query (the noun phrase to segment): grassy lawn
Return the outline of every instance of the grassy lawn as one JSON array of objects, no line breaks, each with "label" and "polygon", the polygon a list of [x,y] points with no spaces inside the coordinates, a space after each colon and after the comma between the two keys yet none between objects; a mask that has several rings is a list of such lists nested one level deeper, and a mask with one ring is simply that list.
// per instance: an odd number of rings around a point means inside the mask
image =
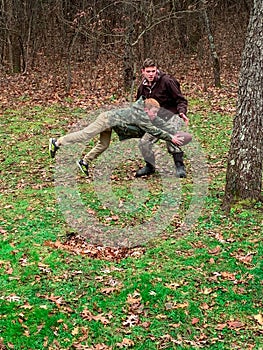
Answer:
[{"label": "grassy lawn", "polygon": [[[143,165],[139,157],[133,158],[133,150],[115,167],[111,151],[119,150],[116,135],[106,155],[95,163],[99,170],[94,181],[79,174],[76,169],[74,186],[82,205],[79,210],[73,207],[62,207],[57,199],[56,161],[49,159],[47,146],[48,138],[66,132],[75,121],[85,117],[84,110],[71,110],[59,106],[30,108],[19,110],[6,110],[0,120],[2,145],[0,152],[1,161],[0,198],[1,202],[0,221],[1,247],[0,264],[1,274],[0,311],[0,349],[60,349],[118,349],[127,348],[140,350],[169,349],[263,349],[263,284],[262,207],[258,202],[252,207],[235,205],[228,216],[220,209],[224,191],[226,160],[232,124],[231,117],[214,112],[202,115],[195,112],[190,115],[192,132],[208,167],[206,180],[207,188],[200,212],[188,231],[181,234],[180,225],[189,214],[196,191],[202,184],[195,185],[194,178],[200,173],[197,166],[204,167],[204,160],[196,164],[198,171],[191,170],[191,158],[187,159],[188,178],[176,181],[181,199],[177,202],[165,192],[162,176],[157,174],[147,179],[135,180],[134,175],[136,168]],[[149,227],[142,225],[149,220],[157,227],[154,217],[165,224],[162,232],[154,237],[146,236],[142,243],[129,249],[125,247],[108,247],[89,244],[88,234],[79,235],[73,222],[78,211],[90,220],[96,216],[96,223],[107,228],[108,235],[144,227],[150,232]],[[178,207],[172,219],[159,209],[168,200],[168,210],[172,206]],[[112,172],[109,186],[103,186],[102,178],[109,165]],[[81,215],[76,221],[83,227],[86,223]],[[95,235],[89,226],[91,238]],[[143,186],[136,191],[134,185]],[[61,187],[66,189],[66,181]]]}]

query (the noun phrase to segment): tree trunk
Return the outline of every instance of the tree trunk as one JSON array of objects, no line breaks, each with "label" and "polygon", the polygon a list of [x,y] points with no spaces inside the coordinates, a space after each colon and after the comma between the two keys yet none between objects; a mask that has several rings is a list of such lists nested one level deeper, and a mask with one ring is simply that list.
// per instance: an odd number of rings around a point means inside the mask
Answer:
[{"label": "tree trunk", "polygon": [[10,67],[10,71],[13,73],[18,73],[22,71],[23,54],[22,41],[20,36],[21,30],[20,30],[18,10],[19,8],[18,3],[8,0],[2,2],[2,7],[3,11],[6,15],[5,16],[6,34],[6,38],[8,45],[8,59]]},{"label": "tree trunk", "polygon": [[203,8],[202,10],[204,19],[205,26],[208,38],[210,49],[213,67],[214,78],[214,82],[216,87],[221,87],[220,74],[220,63],[218,55],[216,49],[214,41],[214,38],[211,30],[209,18],[207,12],[205,0],[202,0]]},{"label": "tree trunk", "polygon": [[257,201],[262,200],[262,174],[263,152],[263,77],[262,73],[263,63],[263,4],[262,0],[254,0],[254,4],[251,12],[245,47],[243,53],[242,63],[240,75],[237,112],[234,122],[227,168],[225,196],[223,205],[225,209],[229,209],[234,200],[245,199],[251,201]]},{"label": "tree trunk", "polygon": [[126,92],[130,92],[131,95],[131,89],[133,85],[134,75],[134,54],[132,45],[134,34],[134,24],[133,11],[132,4],[128,3],[124,6],[125,19],[126,23],[125,40],[125,46],[123,58],[124,66],[124,85]]}]

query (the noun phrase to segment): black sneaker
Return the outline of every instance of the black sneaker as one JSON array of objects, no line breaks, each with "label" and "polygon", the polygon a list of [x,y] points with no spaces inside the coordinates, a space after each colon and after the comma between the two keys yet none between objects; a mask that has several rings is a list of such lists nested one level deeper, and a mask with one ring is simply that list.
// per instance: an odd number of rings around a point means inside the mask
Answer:
[{"label": "black sneaker", "polygon": [[50,138],[49,141],[49,153],[51,158],[54,158],[57,150],[60,148],[55,144],[56,140],[55,138]]},{"label": "black sneaker", "polygon": [[89,173],[88,168],[89,168],[88,164],[84,164],[83,161],[84,160],[79,160],[76,162],[81,171],[86,175],[89,176]]}]

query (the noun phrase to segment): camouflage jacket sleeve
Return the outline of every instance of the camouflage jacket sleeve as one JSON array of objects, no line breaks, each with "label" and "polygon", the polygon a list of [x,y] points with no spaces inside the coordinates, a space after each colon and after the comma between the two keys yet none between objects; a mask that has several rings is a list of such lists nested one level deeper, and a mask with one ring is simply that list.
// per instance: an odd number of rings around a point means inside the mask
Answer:
[{"label": "camouflage jacket sleeve", "polygon": [[156,117],[152,122],[156,127],[161,129],[167,132],[168,133],[173,135],[174,133],[174,128],[170,128],[172,127],[166,122],[168,121],[163,120],[161,117],[157,116]]},{"label": "camouflage jacket sleeve", "polygon": [[[135,111],[132,115],[132,119],[131,124],[136,125],[141,129],[146,132],[158,138],[162,139],[166,141],[171,141],[173,136],[165,127],[165,123],[161,118],[157,117],[155,118],[154,123],[154,125],[152,122],[144,111],[140,109],[134,109]],[[156,127],[156,121],[155,123],[156,118],[158,120],[158,124]]]},{"label": "camouflage jacket sleeve", "polygon": [[166,141],[171,141],[172,139],[172,135],[168,132],[156,126],[148,119],[148,121],[141,121],[138,126],[144,131],[158,138],[162,139]]}]

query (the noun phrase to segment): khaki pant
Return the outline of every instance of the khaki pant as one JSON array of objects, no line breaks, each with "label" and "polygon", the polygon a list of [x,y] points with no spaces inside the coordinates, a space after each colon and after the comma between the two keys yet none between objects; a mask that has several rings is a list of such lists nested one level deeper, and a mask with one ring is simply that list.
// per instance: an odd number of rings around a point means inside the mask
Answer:
[{"label": "khaki pant", "polygon": [[86,163],[88,163],[95,159],[101,154],[109,147],[111,139],[112,129],[108,128],[108,129],[100,133],[100,138],[97,144],[92,148],[90,152],[89,152],[84,156],[83,161]]},{"label": "khaki pant", "polygon": [[111,136],[112,131],[110,127],[107,112],[104,112],[99,115],[94,122],[89,125],[83,129],[79,131],[71,133],[59,138],[57,141],[58,146],[62,146],[66,145],[80,142],[84,142],[88,143],[88,141],[100,133],[100,139],[98,143],[83,159],[87,162],[99,156],[103,151],[109,147]]}]

